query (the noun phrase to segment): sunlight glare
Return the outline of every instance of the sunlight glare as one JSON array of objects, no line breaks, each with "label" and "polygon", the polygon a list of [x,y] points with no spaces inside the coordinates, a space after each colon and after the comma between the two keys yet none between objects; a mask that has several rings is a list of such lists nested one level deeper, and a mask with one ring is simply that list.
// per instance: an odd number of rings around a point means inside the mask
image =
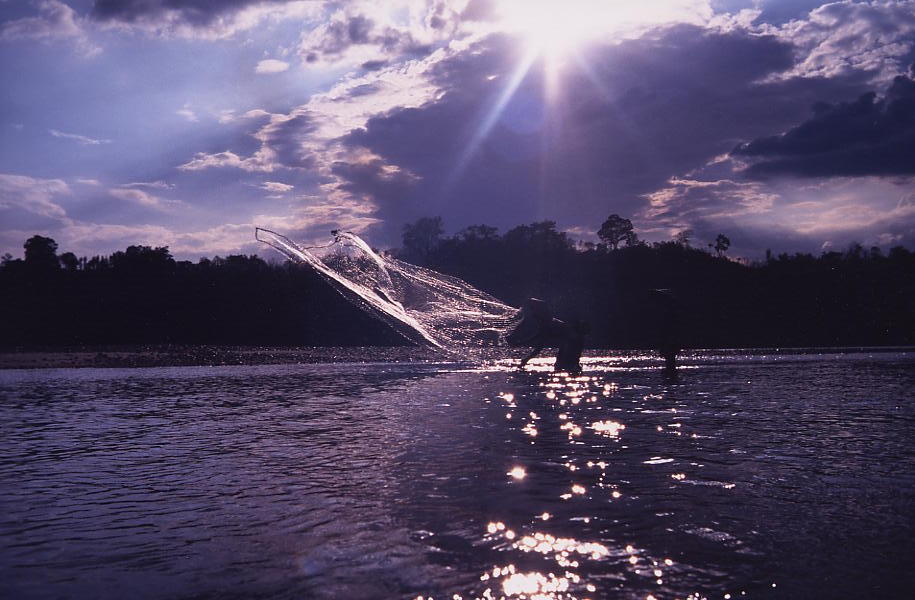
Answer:
[{"label": "sunlight glare", "polygon": [[499,5],[503,25],[506,30],[520,34],[531,47],[541,54],[554,58],[567,52],[581,43],[598,35],[613,11],[608,9],[608,3],[600,0],[568,0],[564,3],[553,0],[502,0]]},{"label": "sunlight glare", "polygon": [[633,2],[629,0],[498,0],[499,25],[506,31],[520,34],[536,50],[549,58],[556,58],[573,50],[577,47],[600,38],[611,40],[619,39],[646,27],[678,21],[699,24],[708,20],[713,15],[707,3],[699,0],[653,0],[649,2]]}]

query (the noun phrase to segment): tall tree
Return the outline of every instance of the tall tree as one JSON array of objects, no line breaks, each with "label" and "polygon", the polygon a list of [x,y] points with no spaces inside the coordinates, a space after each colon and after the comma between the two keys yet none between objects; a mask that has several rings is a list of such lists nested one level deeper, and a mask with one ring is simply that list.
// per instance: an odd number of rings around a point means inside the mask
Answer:
[{"label": "tall tree", "polygon": [[59,268],[60,267],[56,253],[58,246],[57,242],[51,238],[35,235],[30,238],[24,243],[25,255],[25,262],[29,267],[50,270]]},{"label": "tall tree", "polygon": [[719,234],[716,238],[714,248],[718,256],[721,257],[729,248],[731,243],[729,238],[723,234]]},{"label": "tall tree", "polygon": [[405,225],[402,236],[403,250],[406,256],[414,260],[425,260],[441,242],[441,238],[444,231],[442,217],[424,217],[411,224]]},{"label": "tall tree", "polygon": [[633,226],[630,220],[621,217],[617,214],[611,214],[603,224],[597,233],[598,237],[605,242],[615,250],[619,247],[620,242],[625,241],[631,246],[636,239],[633,230]]}]

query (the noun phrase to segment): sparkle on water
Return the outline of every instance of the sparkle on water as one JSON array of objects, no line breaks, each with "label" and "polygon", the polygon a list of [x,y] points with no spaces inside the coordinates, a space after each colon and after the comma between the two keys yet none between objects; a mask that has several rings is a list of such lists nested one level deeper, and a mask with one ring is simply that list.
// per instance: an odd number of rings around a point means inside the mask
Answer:
[{"label": "sparkle on water", "polygon": [[911,588],[913,460],[912,354],[846,356],[784,355],[778,360],[710,355],[689,360],[677,381],[624,356],[590,358],[579,378],[542,371],[512,372],[501,358],[485,365],[384,363],[258,367],[0,372],[0,431],[4,440],[0,478],[0,591],[4,597],[253,597],[570,600],[590,598],[660,599],[902,596]]}]

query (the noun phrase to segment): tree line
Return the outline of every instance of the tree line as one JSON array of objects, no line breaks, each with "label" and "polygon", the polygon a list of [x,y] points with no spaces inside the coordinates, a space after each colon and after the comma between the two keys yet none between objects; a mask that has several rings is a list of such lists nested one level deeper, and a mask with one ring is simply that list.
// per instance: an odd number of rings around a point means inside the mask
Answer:
[{"label": "tree line", "polygon": [[[392,251],[398,258],[461,278],[517,307],[528,297],[543,298],[560,318],[584,320],[590,324],[589,346],[619,348],[650,348],[657,342],[661,311],[654,289],[666,289],[676,301],[684,347],[761,347],[907,345],[915,343],[915,253],[900,246],[885,252],[853,245],[843,252],[771,255],[756,264],[745,264],[726,257],[730,242],[723,233],[704,247],[695,247],[689,230],[670,241],[650,244],[639,241],[627,219],[612,214],[597,232],[601,243],[578,243],[549,220],[518,226],[503,233],[487,225],[474,225],[446,237],[441,218],[423,218],[404,227],[401,248]],[[25,242],[25,259],[4,256],[0,268],[0,305],[6,318],[0,324],[0,344],[7,348],[134,344],[339,345],[391,345],[405,342],[350,304],[308,268],[289,263],[269,263],[254,255],[177,262],[166,247],[133,246],[109,256],[79,258],[68,252],[60,254],[53,239],[35,235]]]},{"label": "tree line", "polygon": [[590,344],[603,347],[651,348],[666,334],[659,330],[667,307],[659,304],[656,289],[668,290],[678,306],[680,337],[685,347],[739,347],[907,345],[915,343],[915,254],[900,245],[887,252],[854,244],[843,252],[829,251],[817,256],[803,253],[774,255],[768,251],[766,261],[749,264],[726,257],[731,242],[724,233],[705,245],[695,245],[692,230],[681,231],[673,240],[650,244],[639,241],[629,220],[612,214],[597,232],[600,243],[578,243],[548,221],[519,226],[501,234],[494,228],[478,224],[446,237],[440,217],[424,218],[405,226],[400,258],[458,277],[516,306],[530,296],[546,300],[560,318],[585,320],[591,327]]},{"label": "tree line", "polygon": [[58,255],[55,240],[35,235],[26,242],[24,260],[4,256],[0,268],[0,309],[5,317],[0,322],[0,346],[7,349],[156,344],[295,345],[397,345],[404,341],[346,302],[311,270],[291,263],[269,263],[256,256],[237,255],[201,259],[196,263],[175,260],[167,247],[132,246],[108,256],[76,258],[71,252]]}]

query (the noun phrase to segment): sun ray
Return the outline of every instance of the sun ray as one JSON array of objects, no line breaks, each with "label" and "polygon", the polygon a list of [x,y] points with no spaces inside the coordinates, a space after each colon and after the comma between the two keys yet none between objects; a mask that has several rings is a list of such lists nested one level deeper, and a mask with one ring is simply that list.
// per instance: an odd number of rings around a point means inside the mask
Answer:
[{"label": "sun ray", "polygon": [[456,162],[443,187],[443,191],[446,195],[458,181],[496,123],[507,105],[528,73],[538,54],[533,51],[528,51],[517,65],[494,103],[482,120]]}]

